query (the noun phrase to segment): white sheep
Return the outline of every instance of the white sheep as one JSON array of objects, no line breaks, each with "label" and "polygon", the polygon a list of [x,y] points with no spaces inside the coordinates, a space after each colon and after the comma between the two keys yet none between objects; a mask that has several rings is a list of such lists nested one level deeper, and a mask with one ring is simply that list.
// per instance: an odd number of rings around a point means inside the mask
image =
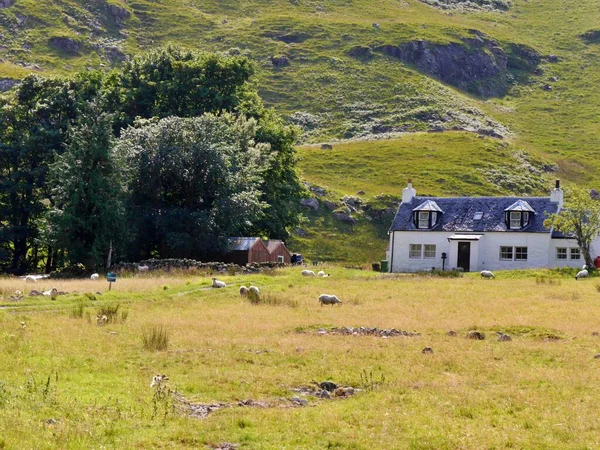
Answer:
[{"label": "white sheep", "polygon": [[55,297],[58,295],[58,291],[54,286],[53,288],[47,291],[42,292],[42,295],[45,296],[50,296],[54,298]]},{"label": "white sheep", "polygon": [[342,302],[337,296],[333,295],[325,294],[323,294],[319,296],[319,301],[322,307],[324,305],[329,305],[342,304]]},{"label": "white sheep", "polygon": [[577,280],[580,278],[584,278],[588,277],[589,273],[586,269],[580,271],[576,274],[575,279]]},{"label": "white sheep", "polygon": [[222,288],[226,287],[226,283],[216,279],[218,278],[212,278],[212,287],[215,288]]},{"label": "white sheep", "polygon": [[307,276],[314,277],[316,276],[313,270],[302,270],[302,272],[301,272],[303,276]]},{"label": "white sheep", "polygon": [[95,273],[90,276],[91,281],[92,280],[95,281],[99,279],[99,274],[97,273]]},{"label": "white sheep", "polygon": [[25,277],[25,282],[28,283],[36,283],[37,281],[37,279],[33,276],[29,275]]},{"label": "white sheep", "polygon": [[327,274],[322,270],[317,273],[318,278],[319,277],[329,277],[330,275],[331,274]]},{"label": "white sheep", "polygon": [[108,320],[108,317],[105,315],[101,315],[103,316],[96,316],[97,325],[99,326],[103,326],[107,324]]},{"label": "white sheep", "polygon": [[151,388],[155,386],[161,386],[162,382],[169,380],[169,378],[168,376],[163,374],[164,375],[155,375],[152,380],[152,384],[151,382],[150,387]]},{"label": "white sheep", "polygon": [[248,297],[249,289],[245,286],[241,286],[239,290],[241,298],[242,297]]},{"label": "white sheep", "polygon": [[490,271],[486,270],[484,270],[480,272],[481,277],[484,278],[495,278],[494,274]]},{"label": "white sheep", "polygon": [[138,272],[148,272],[149,270],[149,266],[145,265],[138,265],[137,268]]},{"label": "white sheep", "polygon": [[260,292],[258,287],[254,286],[250,286],[248,289],[248,296],[250,299],[254,299],[258,300],[259,298]]}]

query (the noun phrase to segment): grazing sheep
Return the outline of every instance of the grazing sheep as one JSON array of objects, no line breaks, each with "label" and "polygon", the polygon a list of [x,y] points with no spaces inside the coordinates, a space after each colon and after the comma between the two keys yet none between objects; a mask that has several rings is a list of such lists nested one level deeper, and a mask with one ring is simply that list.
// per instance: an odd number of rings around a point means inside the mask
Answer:
[{"label": "grazing sheep", "polygon": [[494,274],[490,271],[486,270],[484,270],[480,272],[481,278],[495,278]]},{"label": "grazing sheep", "polygon": [[25,278],[25,282],[28,283],[36,283],[37,281],[37,279],[33,276],[26,276]]},{"label": "grazing sheep", "polygon": [[584,278],[588,277],[589,273],[586,269],[580,271],[576,274],[575,279],[577,280],[580,278]]},{"label": "grazing sheep", "polygon": [[137,268],[138,272],[148,272],[149,270],[149,266],[145,265],[138,265]]},{"label": "grazing sheep", "polygon": [[319,296],[319,301],[322,307],[324,305],[329,305],[342,304],[342,301],[334,295],[324,294],[323,294]]},{"label": "grazing sheep", "polygon": [[260,292],[258,287],[254,286],[250,286],[248,289],[248,296],[249,298],[258,300],[260,295]]},{"label": "grazing sheep", "polygon": [[241,286],[239,290],[241,298],[242,297],[248,297],[249,291],[249,289],[245,286]]},{"label": "grazing sheep", "polygon": [[317,273],[318,278],[319,277],[329,277],[330,275],[331,274],[327,274],[322,270]]},{"label": "grazing sheep", "polygon": [[169,380],[169,377],[163,374],[164,375],[156,375],[154,376],[150,385],[151,388],[155,386],[160,386],[163,381],[165,381]]},{"label": "grazing sheep", "polygon": [[212,278],[212,287],[215,288],[222,288],[226,287],[226,283],[216,279],[218,278]]},{"label": "grazing sheep", "polygon": [[108,317],[105,315],[101,315],[103,316],[96,316],[97,325],[99,326],[103,326],[107,324],[108,320]]},{"label": "grazing sheep", "polygon": [[26,329],[26,323],[22,321],[23,322],[20,322],[21,327],[22,329]]},{"label": "grazing sheep", "polygon": [[90,279],[95,281],[99,279],[99,274],[97,273],[95,273],[90,276]]},{"label": "grazing sheep", "polygon": [[45,296],[50,296],[54,298],[55,297],[58,295],[58,290],[54,287],[50,290],[42,292],[42,295]]},{"label": "grazing sheep", "polygon": [[302,270],[302,272],[301,272],[303,276],[307,276],[314,277],[316,276],[314,271],[304,269],[306,270]]},{"label": "grazing sheep", "polygon": [[18,297],[22,296],[22,292],[20,290],[16,290],[14,294],[14,295]]}]

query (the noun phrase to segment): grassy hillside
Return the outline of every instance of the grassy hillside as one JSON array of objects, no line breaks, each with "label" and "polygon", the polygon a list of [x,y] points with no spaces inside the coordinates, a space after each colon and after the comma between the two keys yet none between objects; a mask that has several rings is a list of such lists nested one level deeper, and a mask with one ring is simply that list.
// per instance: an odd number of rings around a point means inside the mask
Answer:
[{"label": "grassy hillside", "polygon": [[[595,279],[577,281],[546,272],[531,272],[531,276],[497,273],[497,280],[480,280],[473,274],[453,280],[424,277],[386,277],[372,272],[326,267],[333,277],[306,279],[296,267],[268,274],[222,276],[231,287],[211,290],[209,276],[195,273],[169,278],[120,278],[109,294],[59,296],[56,301],[31,296],[18,305],[5,297],[30,285],[10,279],[0,280],[0,303],[14,308],[0,311],[0,445],[5,448],[124,448],[353,449],[394,448],[401,449],[516,448],[539,449],[595,448],[600,430],[596,401],[600,394],[598,318],[600,311]],[[335,327],[374,327],[421,333],[417,336],[380,337],[373,335],[318,334],[318,330]],[[322,399],[315,396],[313,380],[331,382],[358,389],[353,396]],[[167,350],[156,351],[143,347],[143,333],[156,324],[163,326],[170,340]],[[106,289],[105,283],[86,280],[55,280],[58,290],[92,292]],[[236,291],[240,284],[259,286],[266,304],[253,305]],[[323,291],[335,293],[345,302],[342,306],[320,307],[316,299]],[[95,316],[120,305],[115,320],[98,327]],[[155,374],[167,374],[166,388],[149,387]],[[467,332],[476,329],[485,334],[486,340],[466,339]],[[513,341],[497,342],[497,330],[509,334]],[[201,418],[208,404],[215,410]],[[35,286],[49,289],[50,281]],[[421,353],[428,346],[434,353]]]},{"label": "grassy hillside", "polygon": [[[338,196],[365,190],[367,198],[383,193],[397,195],[409,175],[415,180],[419,192],[437,194],[541,193],[546,191],[540,168],[555,170],[546,176],[598,187],[600,164],[599,114],[600,96],[600,44],[595,31],[600,29],[600,11],[595,0],[513,0],[505,11],[506,2],[435,0],[419,1],[315,0],[237,1],[63,0],[59,2],[20,0],[0,11],[0,79],[17,79],[30,72],[50,75],[118,65],[124,56],[171,42],[194,48],[245,54],[256,62],[261,96],[291,122],[302,127],[304,143],[362,139],[359,144],[339,145],[325,155],[311,147],[301,150],[301,174],[312,184],[325,185]],[[441,82],[439,76],[416,63],[402,62],[394,53],[398,47],[424,39],[431,48],[462,46],[467,54],[477,52],[477,41],[490,44],[479,53],[483,57],[501,49],[508,59],[507,89],[485,97],[476,95],[479,79],[472,80],[472,91]],[[320,236],[336,247],[327,253],[339,258],[352,252],[350,247],[359,230],[333,223],[329,231],[313,228],[312,237]],[[504,137],[503,141],[451,133],[420,134],[367,143],[372,137],[397,137],[397,133],[427,130],[459,130]],[[377,251],[357,257],[364,262],[381,253],[385,226],[372,227],[359,216],[359,225],[367,236],[378,236]],[[322,253],[323,243],[298,235],[299,248],[315,255]],[[328,212],[307,213],[308,223],[331,223]],[[530,49],[540,58],[530,65],[517,50]]]}]

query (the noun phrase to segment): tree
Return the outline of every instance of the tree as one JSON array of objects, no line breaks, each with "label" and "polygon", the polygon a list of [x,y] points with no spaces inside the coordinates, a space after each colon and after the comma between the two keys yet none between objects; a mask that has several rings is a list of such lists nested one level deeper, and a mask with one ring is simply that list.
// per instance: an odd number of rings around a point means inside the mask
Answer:
[{"label": "tree", "polygon": [[73,123],[77,112],[77,99],[72,83],[64,80],[49,80],[34,76],[29,76],[10,94],[0,99],[0,251],[5,257],[0,260],[0,268],[18,274],[37,268],[38,261],[39,232],[49,200],[46,178],[49,164],[53,161],[56,154],[62,152],[65,134],[69,125]]},{"label": "tree", "polygon": [[587,266],[591,267],[595,266],[590,253],[591,242],[600,235],[600,200],[593,198],[588,190],[577,188],[573,188],[568,193],[564,208],[557,213],[551,215],[544,221],[544,225],[548,228],[553,227],[558,231],[565,234],[574,236],[583,254]]},{"label": "tree", "polygon": [[98,99],[86,105],[78,120],[78,124],[69,130],[67,150],[50,166],[49,184],[53,186],[52,191],[54,206],[48,215],[50,227],[49,237],[55,247],[64,248],[68,259],[72,264],[82,263],[91,271],[103,266],[113,245],[117,246],[122,238],[123,220],[121,166],[113,150],[112,116],[104,111]]},{"label": "tree", "polygon": [[272,157],[270,146],[256,142],[256,120],[225,114],[218,116],[207,114],[201,117],[188,119],[173,117],[155,121],[140,121],[138,127],[125,130],[118,141],[117,149],[126,160],[128,197],[127,202],[127,227],[130,232],[128,256],[133,259],[149,257],[182,257],[207,258],[224,249],[227,237],[243,233],[251,228],[253,223],[261,218],[265,205],[260,199],[261,193],[259,188]]}]

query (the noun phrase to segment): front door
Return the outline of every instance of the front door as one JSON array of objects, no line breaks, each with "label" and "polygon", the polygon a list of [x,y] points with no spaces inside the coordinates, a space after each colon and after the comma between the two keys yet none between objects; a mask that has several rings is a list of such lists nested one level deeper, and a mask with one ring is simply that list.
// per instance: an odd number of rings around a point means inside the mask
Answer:
[{"label": "front door", "polygon": [[471,242],[458,242],[458,250],[457,267],[461,268],[466,272],[470,272],[470,258]]}]

